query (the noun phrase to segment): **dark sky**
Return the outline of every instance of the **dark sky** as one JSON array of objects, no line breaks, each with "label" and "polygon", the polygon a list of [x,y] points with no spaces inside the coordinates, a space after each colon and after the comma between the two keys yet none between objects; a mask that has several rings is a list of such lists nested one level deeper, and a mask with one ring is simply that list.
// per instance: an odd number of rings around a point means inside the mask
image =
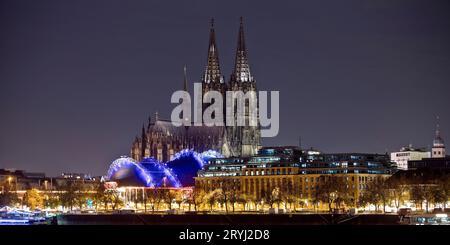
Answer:
[{"label": "dark sky", "polygon": [[206,62],[210,17],[214,17],[222,70],[228,82],[233,64],[240,15],[244,17],[246,39],[252,72],[260,90],[279,90],[281,99],[281,129],[278,137],[264,140],[264,145],[296,145],[301,134],[304,146],[312,146],[327,152],[378,152],[393,151],[406,144],[428,147],[433,140],[437,114],[439,115],[443,139],[450,143],[450,1],[392,1],[384,0],[362,1],[114,1],[11,0],[0,2],[0,168],[12,168],[43,172],[54,175],[67,171],[104,174],[110,162],[120,155],[129,153],[130,144],[149,115],[157,111],[167,119],[174,105],[169,103],[172,91],[182,88],[183,64],[187,65],[189,82],[199,82]]}]

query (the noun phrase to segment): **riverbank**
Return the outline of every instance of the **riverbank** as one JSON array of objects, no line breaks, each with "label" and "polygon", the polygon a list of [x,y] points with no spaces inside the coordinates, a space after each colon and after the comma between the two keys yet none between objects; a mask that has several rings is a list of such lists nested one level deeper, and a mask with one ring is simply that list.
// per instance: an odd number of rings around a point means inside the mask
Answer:
[{"label": "riverbank", "polygon": [[184,214],[180,215],[166,214],[65,214],[57,216],[57,224],[60,225],[334,225],[338,224],[345,225],[398,225],[400,218],[398,215],[372,214],[364,214],[351,216],[343,214],[254,214]]}]

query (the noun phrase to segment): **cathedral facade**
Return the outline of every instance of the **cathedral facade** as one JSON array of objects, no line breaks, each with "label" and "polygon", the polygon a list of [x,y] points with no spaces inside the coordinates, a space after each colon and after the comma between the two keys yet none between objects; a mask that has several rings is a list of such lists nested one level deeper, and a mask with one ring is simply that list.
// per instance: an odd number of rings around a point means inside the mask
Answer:
[{"label": "cathedral facade", "polygon": [[[153,157],[160,161],[169,161],[174,155],[177,152],[184,149],[192,149],[198,152],[202,152],[208,150],[215,150],[221,152],[225,157],[234,156],[250,156],[255,155],[261,146],[260,139],[259,117],[257,116],[256,121],[258,126],[251,126],[247,123],[243,126],[221,126],[182,126],[178,127],[174,126],[170,120],[161,120],[156,112],[153,119],[149,119],[147,127],[143,126],[141,136],[135,138],[131,148],[131,157],[137,160],[140,160],[145,157]],[[256,82],[250,72],[248,57],[245,43],[243,22],[241,17],[234,67],[228,83],[225,80],[220,68],[219,57],[216,41],[213,19],[211,23],[208,52],[206,68],[201,80],[203,96],[207,91],[217,91],[221,93],[225,99],[226,91],[241,91],[245,93],[252,91],[257,93]],[[248,108],[248,103],[245,104],[244,118],[245,122],[249,122],[251,116]],[[184,86],[184,90],[187,91],[188,84],[185,73]],[[231,110],[235,112],[232,116],[234,121],[236,121],[236,110]],[[225,120],[225,114],[228,109],[224,107],[224,114],[222,118]],[[203,104],[203,110],[209,105]]]}]

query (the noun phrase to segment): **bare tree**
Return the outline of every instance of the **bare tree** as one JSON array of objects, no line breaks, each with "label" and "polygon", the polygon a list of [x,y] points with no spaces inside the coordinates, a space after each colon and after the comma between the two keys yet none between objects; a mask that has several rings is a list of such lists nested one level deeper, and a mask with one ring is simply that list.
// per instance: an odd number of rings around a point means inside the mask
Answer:
[{"label": "bare tree", "polygon": [[107,209],[107,207],[110,203],[111,205],[112,210],[115,210],[120,207],[123,203],[122,199],[121,199],[119,191],[115,189],[107,189],[106,191],[105,189],[104,195],[105,209]]},{"label": "bare tree", "polygon": [[386,207],[390,200],[390,192],[389,187],[385,179],[379,179],[369,184],[362,197],[360,197],[364,199],[369,203],[374,204],[377,211],[380,204],[383,206],[383,211],[384,213],[386,211]]},{"label": "bare tree", "polygon": [[221,190],[220,189],[216,189],[214,190],[209,192],[205,195],[205,199],[208,204],[210,208],[210,211],[213,211],[214,204],[220,199],[220,194]]},{"label": "bare tree", "polygon": [[410,192],[410,196],[411,200],[413,200],[416,206],[417,209],[418,205],[422,211],[423,210],[423,206],[422,205],[425,199],[424,189],[420,186],[422,185],[413,185]]},{"label": "bare tree", "polygon": [[337,208],[340,202],[344,200],[347,194],[346,184],[343,180],[343,177],[339,177],[331,175],[332,176],[326,176],[323,181],[318,190],[316,190],[316,194],[317,200],[321,201],[328,204],[328,208],[330,213],[332,210],[332,204],[334,203]]},{"label": "bare tree", "polygon": [[409,189],[407,180],[403,177],[398,177],[400,178],[392,178],[388,180],[388,189],[389,187],[391,197],[397,209],[398,209],[403,202],[404,202],[405,196]]},{"label": "bare tree", "polygon": [[172,208],[172,202],[175,198],[176,197],[176,193],[173,190],[169,189],[162,189],[163,199],[164,202],[168,205],[168,209],[171,210]]},{"label": "bare tree", "polygon": [[195,188],[192,192],[192,199],[194,206],[195,211],[198,211],[200,207],[200,206],[203,202],[206,194],[204,190]]},{"label": "bare tree", "polygon": [[239,182],[235,179],[232,179],[228,180],[221,180],[219,183],[221,192],[220,193],[220,198],[219,198],[222,203],[224,203],[227,214],[228,212],[228,204],[229,202],[232,206],[232,211],[235,212],[235,205],[239,198],[240,192],[240,186]]},{"label": "bare tree", "polygon": [[273,206],[276,202],[275,198],[277,198],[272,194],[273,190],[269,190],[263,189],[261,194],[262,200],[270,206],[270,208],[273,208]]},{"label": "bare tree", "polygon": [[429,210],[430,203],[432,203],[434,202],[434,195],[435,189],[437,189],[436,185],[432,184],[426,184],[428,185],[424,185],[420,186],[423,188],[423,195],[426,206],[426,211],[428,214]]},{"label": "bare tree", "polygon": [[78,185],[75,184],[74,181],[68,181],[63,185],[59,186],[59,188],[58,188],[61,193],[60,198],[63,206],[72,210],[75,205],[77,197],[77,189]]},{"label": "bare tree", "polygon": [[296,199],[292,181],[288,180],[286,181],[284,181],[282,185],[282,188],[280,188],[280,200],[284,202],[284,207],[287,211],[289,204],[289,208],[292,209],[292,205],[295,201]]},{"label": "bare tree", "polygon": [[433,202],[434,206],[437,206],[439,204],[443,204],[444,207],[447,201],[447,197],[444,189],[440,182],[435,188],[433,188],[432,192],[433,198]]},{"label": "bare tree", "polygon": [[185,202],[183,192],[179,191],[174,192],[174,199],[177,204],[178,208],[179,211],[181,209],[181,205]]},{"label": "bare tree", "polygon": [[1,207],[6,206],[13,206],[20,201],[19,200],[19,199],[16,192],[13,191],[12,185],[6,182],[6,183],[1,186],[2,191],[0,195],[0,205]]},{"label": "bare tree", "polygon": [[84,186],[82,182],[78,181],[74,182],[75,192],[75,201],[78,206],[80,210],[82,210],[84,205],[85,205],[87,198],[86,191]]}]

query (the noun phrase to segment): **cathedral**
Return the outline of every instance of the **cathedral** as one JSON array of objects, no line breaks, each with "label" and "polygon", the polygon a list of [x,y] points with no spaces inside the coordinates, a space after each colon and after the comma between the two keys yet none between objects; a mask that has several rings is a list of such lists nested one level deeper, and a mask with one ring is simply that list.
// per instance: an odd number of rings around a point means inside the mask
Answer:
[{"label": "cathedral", "polygon": [[[145,157],[153,157],[158,160],[165,162],[171,160],[174,154],[184,149],[190,149],[200,152],[211,150],[215,150],[221,153],[226,157],[235,156],[251,156],[256,154],[261,145],[260,141],[261,135],[259,125],[259,117],[257,116],[256,120],[258,126],[251,126],[247,124],[243,126],[182,126],[178,127],[174,126],[170,120],[164,120],[159,118],[158,113],[156,113],[153,119],[149,119],[147,127],[142,128],[141,136],[136,138],[133,143],[131,149],[131,157],[138,161]],[[245,43],[243,22],[241,16],[240,23],[235,60],[235,64],[228,83],[226,83],[220,68],[218,51],[216,42],[214,26],[214,22],[212,19],[209,37],[209,44],[206,68],[201,80],[203,94],[209,91],[218,91],[225,97],[226,91],[241,91],[245,93],[249,91],[257,91],[256,86],[256,82],[250,71],[247,51]],[[244,118],[246,122],[250,121],[249,116],[248,103],[245,103],[245,109]],[[186,92],[188,87],[185,69],[184,89]],[[236,120],[235,113],[232,120]],[[208,106],[204,104],[203,109]],[[226,119],[225,114],[222,118]]]}]

